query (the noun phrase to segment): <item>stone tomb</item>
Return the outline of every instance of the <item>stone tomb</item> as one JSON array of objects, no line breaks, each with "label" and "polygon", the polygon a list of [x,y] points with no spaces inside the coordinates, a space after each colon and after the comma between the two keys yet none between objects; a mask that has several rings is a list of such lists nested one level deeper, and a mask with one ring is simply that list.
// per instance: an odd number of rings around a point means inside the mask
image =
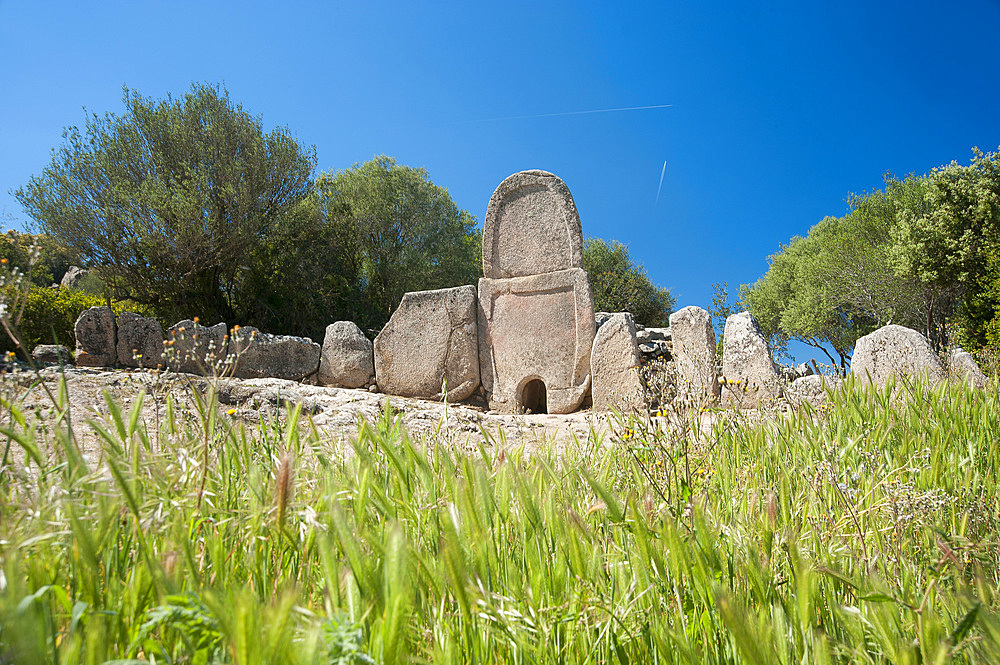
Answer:
[{"label": "stone tomb", "polygon": [[491,408],[501,412],[569,413],[580,407],[591,385],[590,356],[595,333],[594,307],[588,278],[582,267],[583,241],[580,219],[573,199],[563,180],[546,171],[523,171],[503,180],[492,196],[484,219],[483,246],[484,275],[478,287],[479,357],[482,384]]}]

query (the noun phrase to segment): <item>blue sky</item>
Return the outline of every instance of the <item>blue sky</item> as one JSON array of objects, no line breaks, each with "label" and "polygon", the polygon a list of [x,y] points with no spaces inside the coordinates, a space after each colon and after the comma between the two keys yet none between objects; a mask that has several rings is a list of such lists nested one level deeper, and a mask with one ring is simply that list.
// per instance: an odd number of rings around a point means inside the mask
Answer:
[{"label": "blue sky", "polygon": [[[184,93],[192,81],[223,82],[231,97],[270,126],[285,125],[305,144],[316,146],[319,170],[344,168],[382,153],[419,167],[481,221],[492,190],[510,173],[531,168],[550,170],[564,179],[576,198],[585,235],[624,241],[655,282],[672,289],[680,305],[710,305],[713,282],[748,283],[766,272],[768,255],[827,215],[843,215],[847,193],[877,188],[885,171],[923,173],[952,159],[968,163],[973,145],[990,151],[1000,146],[1000,1],[961,2],[701,3],[505,3],[21,2],[0,0],[0,212],[24,221],[24,214],[9,192],[43,169],[65,126],[83,124],[84,112],[120,111],[123,84],[153,97]],[[663,104],[670,108],[512,119],[496,118]],[[656,195],[664,160],[667,164],[659,199]]]}]

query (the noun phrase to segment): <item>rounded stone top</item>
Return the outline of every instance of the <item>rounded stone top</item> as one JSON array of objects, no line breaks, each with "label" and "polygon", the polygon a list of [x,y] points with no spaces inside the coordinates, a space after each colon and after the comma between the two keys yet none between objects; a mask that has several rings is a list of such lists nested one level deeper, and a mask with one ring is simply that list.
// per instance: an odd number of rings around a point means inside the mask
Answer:
[{"label": "rounded stone top", "polygon": [[484,274],[486,278],[506,278],[547,273],[570,268],[582,268],[583,237],[578,211],[569,189],[562,180],[553,174],[542,170],[527,170],[508,176],[497,188],[491,197],[484,221],[483,240],[483,254]]}]

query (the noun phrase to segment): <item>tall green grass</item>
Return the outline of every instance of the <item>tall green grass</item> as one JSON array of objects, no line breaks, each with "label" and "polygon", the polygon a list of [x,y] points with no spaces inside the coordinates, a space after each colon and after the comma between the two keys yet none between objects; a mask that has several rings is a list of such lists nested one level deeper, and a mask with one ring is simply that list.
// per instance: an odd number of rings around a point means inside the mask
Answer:
[{"label": "tall green grass", "polygon": [[[376,423],[359,422],[356,439],[340,447],[289,411],[284,420],[251,427],[220,411],[211,392],[187,412],[168,399],[159,431],[140,423],[138,406],[107,403],[100,460],[83,457],[63,418],[43,424],[8,401],[9,425],[0,434],[11,441],[0,481],[0,663],[494,663],[995,663],[1000,661],[1000,496],[1000,393],[948,386],[932,390],[916,385],[902,402],[890,390],[870,395],[848,386],[831,407],[752,423],[735,414],[720,413],[710,428],[670,426],[665,419],[620,424],[605,441],[596,435],[565,454],[508,449],[489,439],[478,448],[455,444],[446,433],[413,441],[390,410]],[[64,394],[54,410],[66,412]]]}]

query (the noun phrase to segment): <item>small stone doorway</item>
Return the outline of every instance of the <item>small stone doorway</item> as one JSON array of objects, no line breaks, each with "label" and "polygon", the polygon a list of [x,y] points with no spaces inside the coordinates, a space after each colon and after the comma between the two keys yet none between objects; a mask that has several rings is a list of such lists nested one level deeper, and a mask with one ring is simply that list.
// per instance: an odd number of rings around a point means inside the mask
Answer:
[{"label": "small stone doorway", "polygon": [[535,378],[527,382],[522,389],[519,401],[525,413],[543,414],[547,413],[546,392],[546,388],[544,382],[540,379]]}]

